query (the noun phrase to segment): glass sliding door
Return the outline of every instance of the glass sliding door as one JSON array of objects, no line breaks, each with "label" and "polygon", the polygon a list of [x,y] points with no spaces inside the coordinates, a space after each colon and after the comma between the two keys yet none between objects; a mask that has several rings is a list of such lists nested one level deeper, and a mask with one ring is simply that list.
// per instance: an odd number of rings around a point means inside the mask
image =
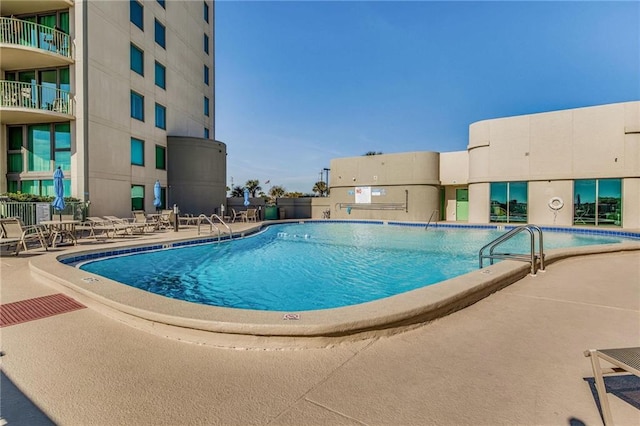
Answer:
[{"label": "glass sliding door", "polygon": [[574,225],[580,225],[613,226],[621,226],[622,222],[622,188],[621,179],[588,179],[574,181]]},{"label": "glass sliding door", "polygon": [[52,167],[51,166],[51,133],[49,124],[45,124],[43,125],[32,125],[28,127],[28,136],[27,153],[28,171],[33,172],[40,172],[51,171]]}]

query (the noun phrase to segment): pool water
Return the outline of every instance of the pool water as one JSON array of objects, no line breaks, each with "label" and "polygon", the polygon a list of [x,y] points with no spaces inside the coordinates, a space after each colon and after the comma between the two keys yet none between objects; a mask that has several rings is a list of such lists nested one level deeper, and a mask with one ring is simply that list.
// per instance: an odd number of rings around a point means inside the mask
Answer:
[{"label": "pool water", "polygon": [[[297,311],[333,308],[357,304],[391,296],[443,281],[478,269],[478,249],[505,232],[487,229],[448,229],[354,223],[312,223],[271,225],[261,232],[245,238],[230,241],[140,253],[98,260],[80,265],[81,269],[151,292],[177,299],[217,306],[258,310]],[[544,232],[544,249],[621,242],[621,238],[550,232]],[[530,243],[528,233],[521,233],[501,247],[501,251],[527,253]]]}]

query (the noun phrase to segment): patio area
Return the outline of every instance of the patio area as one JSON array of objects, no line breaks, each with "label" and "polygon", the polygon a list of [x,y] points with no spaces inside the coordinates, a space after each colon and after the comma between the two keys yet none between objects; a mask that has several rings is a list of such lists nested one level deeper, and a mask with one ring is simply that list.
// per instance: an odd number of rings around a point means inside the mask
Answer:
[{"label": "patio area", "polygon": [[[9,424],[113,425],[204,424],[239,425],[260,424],[283,425],[425,425],[514,425],[593,425],[602,423],[594,393],[590,360],[582,354],[588,348],[640,347],[640,251],[586,256],[555,262],[536,277],[528,277],[460,311],[401,334],[341,344],[330,348],[298,350],[234,350],[191,344],[150,334],[108,317],[98,309],[81,307],[58,314],[1,328],[2,397],[0,417]],[[64,253],[69,247],[33,249],[16,256],[0,256],[1,305],[60,293],[32,276],[28,268],[30,259]],[[640,425],[640,380],[606,378],[614,393],[608,393],[614,421],[621,425]],[[135,240],[168,241],[197,234],[194,228],[135,236]],[[130,237],[105,241],[78,240],[78,248],[114,247]],[[231,227],[239,231],[256,225],[238,222]]]}]

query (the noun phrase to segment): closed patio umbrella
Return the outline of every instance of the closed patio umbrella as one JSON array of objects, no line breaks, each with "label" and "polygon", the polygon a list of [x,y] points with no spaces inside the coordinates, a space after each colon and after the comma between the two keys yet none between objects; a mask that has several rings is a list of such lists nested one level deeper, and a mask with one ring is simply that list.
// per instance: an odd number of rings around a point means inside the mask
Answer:
[{"label": "closed patio umbrella", "polygon": [[248,206],[250,205],[249,196],[249,191],[246,187],[244,190],[244,206]]},{"label": "closed patio umbrella", "polygon": [[54,193],[55,197],[53,203],[52,201],[52,206],[59,212],[61,221],[61,214],[65,207],[64,196],[64,187],[63,183],[64,175],[59,165],[53,174]]},{"label": "closed patio umbrella", "polygon": [[161,186],[159,180],[156,180],[155,184],[154,185],[154,205],[156,208],[156,210],[159,210],[162,204],[161,197]]}]

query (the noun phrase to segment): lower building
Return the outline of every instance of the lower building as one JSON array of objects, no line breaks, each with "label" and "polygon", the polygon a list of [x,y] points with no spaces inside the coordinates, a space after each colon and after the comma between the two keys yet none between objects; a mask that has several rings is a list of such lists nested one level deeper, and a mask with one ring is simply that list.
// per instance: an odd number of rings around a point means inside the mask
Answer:
[{"label": "lower building", "polygon": [[540,225],[576,226],[604,226],[618,228],[640,228],[640,101],[621,103],[480,121],[470,125],[467,151],[443,153],[419,152],[375,155],[331,160],[330,197],[321,203],[329,206],[331,218],[399,220],[426,222],[440,220],[476,223],[532,223]]}]

